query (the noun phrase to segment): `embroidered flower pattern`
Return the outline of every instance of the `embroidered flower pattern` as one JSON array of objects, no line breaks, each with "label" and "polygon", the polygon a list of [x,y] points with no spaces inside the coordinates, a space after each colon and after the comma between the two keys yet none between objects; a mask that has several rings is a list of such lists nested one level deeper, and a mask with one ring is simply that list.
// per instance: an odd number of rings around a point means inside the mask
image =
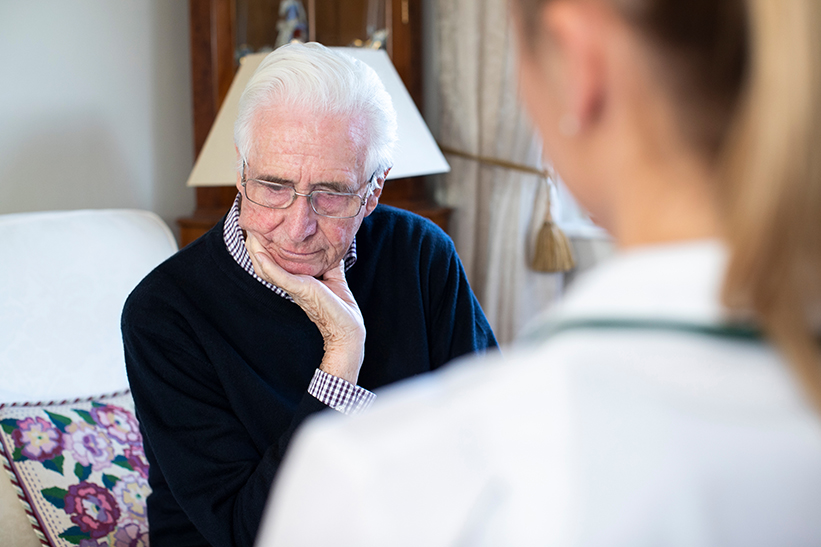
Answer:
[{"label": "embroidered flower pattern", "polygon": [[66,449],[71,451],[75,459],[83,466],[91,466],[92,471],[99,471],[110,466],[114,456],[114,452],[111,440],[101,431],[85,422],[77,421],[66,426],[66,433],[64,437]]},{"label": "embroidered flower pattern", "polygon": [[117,482],[113,489],[113,493],[124,508],[134,517],[141,519],[146,519],[146,500],[151,490],[146,480],[138,476],[130,475]]},{"label": "embroidered flower pattern", "polygon": [[148,532],[145,527],[136,522],[127,520],[120,523],[116,531],[109,535],[109,542],[112,547],[149,547]]},{"label": "embroidered flower pattern", "polygon": [[139,426],[131,410],[123,407],[131,405],[130,397],[123,395],[111,401],[120,404],[80,403],[27,408],[7,413],[0,420],[0,449],[5,449],[16,476],[31,492],[30,504],[43,510],[56,507],[63,516],[40,524],[53,544],[87,547],[149,547],[146,501],[151,491],[147,478],[149,467],[142,444]]},{"label": "embroidered flower pattern", "polygon": [[109,491],[93,483],[84,481],[78,484],[70,486],[65,500],[64,511],[71,515],[71,521],[78,525],[81,531],[87,533],[93,538],[99,538],[105,536],[115,528],[120,515],[120,510],[114,498]]},{"label": "embroidered flower pattern", "polygon": [[52,459],[60,454],[63,450],[64,446],[62,434],[53,424],[41,417],[29,417],[17,422],[17,428],[12,433],[12,437],[16,446],[20,448],[22,456],[32,460],[43,462]]},{"label": "embroidered flower pattern", "polygon": [[148,472],[149,466],[142,445],[133,445],[124,449],[123,453],[128,463],[134,471],[138,472],[141,477],[148,480]]},{"label": "embroidered flower pattern", "polygon": [[138,444],[142,443],[142,439],[138,423],[131,413],[129,413],[123,409],[112,405],[104,405],[106,406],[93,408],[91,414],[93,420],[108,430],[108,435],[113,439],[123,444]]}]

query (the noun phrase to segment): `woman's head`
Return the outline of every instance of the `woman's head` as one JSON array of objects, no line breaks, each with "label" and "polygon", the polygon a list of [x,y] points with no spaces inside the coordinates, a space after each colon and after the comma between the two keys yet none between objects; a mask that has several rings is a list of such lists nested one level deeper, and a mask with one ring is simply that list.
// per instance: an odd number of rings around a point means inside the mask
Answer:
[{"label": "woman's head", "polygon": [[[813,319],[821,312],[821,159],[821,31],[821,4],[813,0],[511,0],[515,25],[519,33],[523,96],[544,139],[546,151],[570,186],[596,214],[608,214],[629,202],[643,201],[647,210],[688,193],[703,180],[703,207],[694,199],[691,213],[714,208],[717,230],[730,249],[731,259],[724,290],[725,304],[742,313],[751,313],[786,352],[821,405],[821,366],[817,347],[812,340]],[[620,172],[630,154],[639,162],[644,161],[645,173],[663,173],[650,168],[666,162],[680,172],[688,165],[701,165],[704,176],[678,179],[671,191],[665,180],[623,197],[612,181],[622,176],[621,184],[639,170]],[[634,92],[632,108],[619,109],[626,101],[625,88]],[[595,144],[596,131],[608,136],[609,142]],[[611,142],[621,158],[607,158]],[[610,172],[595,169],[604,157]],[[623,72],[641,82],[637,84],[618,76]],[[643,131],[645,140],[633,139]],[[694,161],[676,164],[683,157]]]},{"label": "woman's head", "polygon": [[[605,4],[626,23],[646,46],[649,57],[659,81],[679,106],[681,127],[693,144],[711,155],[717,153],[727,132],[735,106],[740,97],[748,56],[748,38],[744,0],[688,0],[586,0],[590,4]],[[533,51],[537,42],[544,39],[544,9],[552,0],[512,0],[520,20],[521,38],[526,49]]]}]

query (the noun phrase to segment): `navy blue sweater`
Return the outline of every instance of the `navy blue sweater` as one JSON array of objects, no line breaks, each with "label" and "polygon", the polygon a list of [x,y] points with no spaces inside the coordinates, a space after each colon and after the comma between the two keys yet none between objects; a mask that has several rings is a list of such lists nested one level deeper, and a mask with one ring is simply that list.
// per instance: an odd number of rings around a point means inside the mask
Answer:
[{"label": "navy blue sweater", "polygon": [[[274,475],[294,428],[311,413],[327,408],[307,392],[307,387],[324,354],[321,333],[297,305],[275,294],[243,270],[226,251],[221,224],[156,268],[138,286],[126,301],[122,323],[127,371],[144,438],[152,494],[147,502],[152,547],[198,545],[252,545]],[[461,355],[496,345],[493,334],[470,288],[450,238],[432,223],[408,212],[380,205],[363,223],[357,235],[357,262],[345,275],[364,317],[367,337],[358,385],[371,390],[436,368]]]}]

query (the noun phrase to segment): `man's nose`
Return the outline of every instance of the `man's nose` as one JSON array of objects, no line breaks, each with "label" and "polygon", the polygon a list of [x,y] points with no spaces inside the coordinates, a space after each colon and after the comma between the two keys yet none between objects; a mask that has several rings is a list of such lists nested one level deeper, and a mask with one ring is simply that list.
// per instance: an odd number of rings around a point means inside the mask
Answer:
[{"label": "man's nose", "polygon": [[296,242],[305,240],[316,232],[316,214],[312,209],[308,196],[297,196],[295,200],[285,211],[285,224],[286,230],[291,240]]}]

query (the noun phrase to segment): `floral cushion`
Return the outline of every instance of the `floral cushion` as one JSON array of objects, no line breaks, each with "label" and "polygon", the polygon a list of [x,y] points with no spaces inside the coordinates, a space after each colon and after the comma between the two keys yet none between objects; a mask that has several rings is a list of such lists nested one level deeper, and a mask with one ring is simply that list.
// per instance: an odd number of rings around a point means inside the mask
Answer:
[{"label": "floral cushion", "polygon": [[80,401],[31,405],[0,405],[0,458],[24,506],[36,533],[42,542],[49,545],[90,547],[111,546],[148,546],[148,528],[146,514],[146,499],[150,492],[147,480],[148,467],[130,393],[122,393]]}]

